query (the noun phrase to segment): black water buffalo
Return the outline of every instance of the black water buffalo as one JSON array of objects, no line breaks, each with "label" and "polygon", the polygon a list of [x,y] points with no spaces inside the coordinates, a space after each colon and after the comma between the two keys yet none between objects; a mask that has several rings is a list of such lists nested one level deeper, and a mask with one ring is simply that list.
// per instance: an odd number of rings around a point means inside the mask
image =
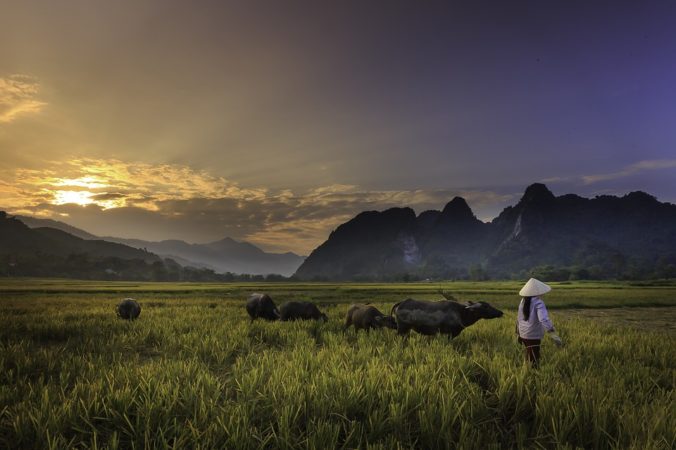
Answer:
[{"label": "black water buffalo", "polygon": [[356,330],[364,329],[368,332],[371,328],[380,328],[385,327],[394,329],[398,328],[393,317],[384,315],[375,306],[357,304],[353,304],[349,308],[346,315],[346,319],[344,327],[345,330],[353,325]]},{"label": "black water buffalo", "polygon": [[444,300],[435,302],[416,300],[410,298],[394,305],[391,312],[396,318],[398,333],[403,336],[412,329],[421,334],[432,335],[437,333],[448,334],[451,339],[460,334],[462,330],[481,319],[500,318],[504,313],[485,302],[470,302],[466,305],[453,301]]},{"label": "black water buffalo", "polygon": [[297,320],[299,319],[304,320],[319,320],[328,321],[328,317],[318,309],[316,305],[309,302],[292,301],[282,304],[279,309],[280,313],[280,318],[282,321]]},{"label": "black water buffalo", "polygon": [[261,318],[270,321],[278,320],[280,318],[280,314],[276,306],[270,296],[266,294],[254,293],[249,298],[246,305],[246,309],[250,317],[252,322],[257,318]]},{"label": "black water buffalo", "polygon": [[140,304],[131,298],[126,298],[119,303],[116,308],[117,316],[123,319],[130,320],[134,320],[139,317],[141,312],[141,308]]}]

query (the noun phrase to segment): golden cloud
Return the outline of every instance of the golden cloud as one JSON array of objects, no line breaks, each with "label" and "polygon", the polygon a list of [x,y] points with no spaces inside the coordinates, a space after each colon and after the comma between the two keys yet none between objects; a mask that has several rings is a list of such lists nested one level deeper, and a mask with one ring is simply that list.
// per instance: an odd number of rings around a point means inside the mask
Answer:
[{"label": "golden cloud", "polygon": [[38,99],[37,95],[39,91],[39,84],[33,77],[15,74],[5,78],[0,78],[0,123],[8,123],[14,121],[18,116],[28,113],[36,113],[42,110],[46,103]]},{"label": "golden cloud", "polygon": [[131,206],[158,211],[158,202],[170,200],[185,200],[193,198],[235,198],[244,200],[263,199],[266,194],[266,189],[242,189],[236,184],[219,177],[181,165],[154,165],[143,163],[128,163],[116,160],[76,159],[66,162],[51,162],[44,170],[20,169],[5,174],[5,178],[12,181],[0,183],[0,199],[6,207],[17,207],[34,206],[46,203],[54,205],[73,204],[84,206],[93,204],[105,209]]}]

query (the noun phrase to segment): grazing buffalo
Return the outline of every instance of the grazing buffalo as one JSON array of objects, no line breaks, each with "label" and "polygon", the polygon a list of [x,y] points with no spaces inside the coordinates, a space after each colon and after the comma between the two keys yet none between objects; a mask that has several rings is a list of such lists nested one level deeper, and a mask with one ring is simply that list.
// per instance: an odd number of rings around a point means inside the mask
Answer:
[{"label": "grazing buffalo", "polygon": [[482,319],[489,319],[501,317],[504,313],[485,302],[470,302],[466,305],[453,301],[444,300],[435,302],[415,300],[410,298],[394,305],[391,312],[396,318],[398,333],[403,336],[412,329],[421,334],[432,335],[437,333],[448,334],[450,339],[455,337],[461,333],[463,329]]},{"label": "grazing buffalo", "polygon": [[364,329],[368,332],[371,328],[380,328],[384,327],[396,329],[397,325],[393,317],[384,315],[376,307],[368,305],[353,304],[349,308],[346,315],[346,319],[344,327],[345,330],[353,325],[356,330]]},{"label": "grazing buffalo", "polygon": [[246,305],[246,309],[250,317],[252,322],[257,318],[261,318],[270,321],[278,320],[280,318],[280,314],[276,306],[270,296],[266,294],[254,293],[249,298]]},{"label": "grazing buffalo", "polygon": [[304,320],[319,320],[328,321],[328,317],[319,310],[315,304],[308,302],[291,301],[285,303],[280,306],[280,318],[282,321],[297,320],[299,319]]},{"label": "grazing buffalo", "polygon": [[128,320],[134,320],[139,317],[141,311],[141,307],[138,302],[131,298],[126,298],[118,304],[116,310],[118,317]]}]

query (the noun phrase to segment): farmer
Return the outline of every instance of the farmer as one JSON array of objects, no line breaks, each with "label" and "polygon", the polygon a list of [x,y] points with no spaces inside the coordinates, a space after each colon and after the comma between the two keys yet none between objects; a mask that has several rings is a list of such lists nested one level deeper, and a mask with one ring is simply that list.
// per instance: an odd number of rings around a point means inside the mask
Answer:
[{"label": "farmer", "polygon": [[518,341],[525,346],[525,355],[526,359],[533,367],[537,368],[539,362],[541,341],[546,330],[557,346],[563,346],[561,338],[556,333],[554,327],[548,316],[548,312],[544,303],[540,297],[550,291],[552,287],[532,277],[523,287],[518,293],[523,297],[519,305],[517,315],[516,332],[518,336]]}]

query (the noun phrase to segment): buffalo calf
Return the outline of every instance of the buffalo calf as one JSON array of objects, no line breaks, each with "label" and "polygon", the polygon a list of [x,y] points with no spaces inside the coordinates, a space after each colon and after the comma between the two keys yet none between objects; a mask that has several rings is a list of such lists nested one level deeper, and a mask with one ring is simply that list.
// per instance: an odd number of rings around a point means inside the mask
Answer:
[{"label": "buffalo calf", "polygon": [[364,329],[368,332],[371,328],[380,328],[385,327],[395,329],[397,328],[396,322],[393,317],[384,315],[375,306],[357,304],[353,304],[349,308],[346,315],[346,319],[344,327],[345,330],[353,325],[356,330]]},{"label": "buffalo calf", "polygon": [[127,298],[120,302],[117,306],[116,310],[117,316],[123,319],[130,320],[134,320],[139,317],[141,312],[141,308],[140,304],[131,298]]},{"label": "buffalo calf", "polygon": [[285,303],[280,306],[280,318],[282,321],[297,320],[319,320],[328,321],[328,317],[318,309],[316,305],[310,302],[291,301]]},{"label": "buffalo calf", "polygon": [[280,318],[280,314],[276,306],[270,296],[266,294],[254,293],[249,298],[246,305],[246,309],[250,317],[252,322],[257,318],[261,318],[270,321],[278,320]]}]

